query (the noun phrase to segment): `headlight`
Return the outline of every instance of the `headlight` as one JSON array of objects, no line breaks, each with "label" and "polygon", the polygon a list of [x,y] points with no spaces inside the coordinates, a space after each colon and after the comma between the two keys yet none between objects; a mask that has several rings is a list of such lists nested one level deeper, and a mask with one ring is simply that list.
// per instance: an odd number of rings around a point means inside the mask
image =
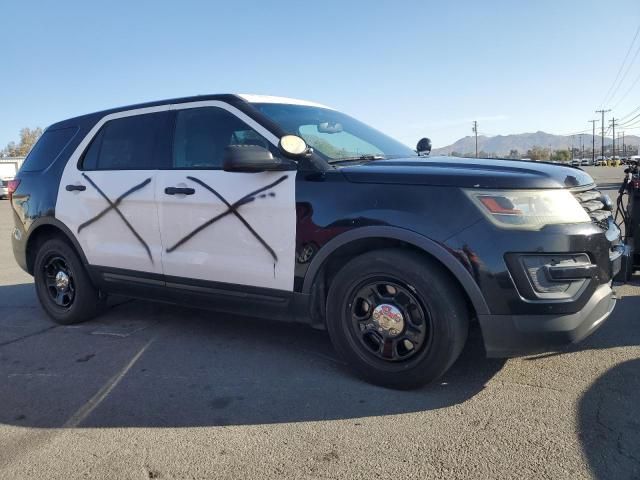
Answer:
[{"label": "headlight", "polygon": [[568,190],[556,190],[465,190],[465,192],[491,222],[502,228],[538,230],[547,225],[579,223],[590,222],[590,218],[584,209]]}]

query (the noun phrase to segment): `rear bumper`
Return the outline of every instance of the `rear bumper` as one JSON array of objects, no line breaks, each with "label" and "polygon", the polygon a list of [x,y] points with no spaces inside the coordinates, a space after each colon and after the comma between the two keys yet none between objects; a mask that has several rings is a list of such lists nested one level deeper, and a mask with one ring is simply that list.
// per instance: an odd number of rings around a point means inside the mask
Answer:
[{"label": "rear bumper", "polygon": [[492,357],[510,357],[552,351],[572,343],[578,342],[592,333],[605,321],[613,310],[616,302],[615,295],[609,284],[604,284],[597,289],[584,307],[580,311],[571,314],[551,315],[479,315],[479,320],[482,330],[487,356]]},{"label": "rear bumper", "polygon": [[28,270],[26,254],[27,239],[27,235],[23,225],[14,210],[13,214],[14,216],[14,227],[11,231],[11,241],[14,257],[17,263],[25,272],[30,273]]}]

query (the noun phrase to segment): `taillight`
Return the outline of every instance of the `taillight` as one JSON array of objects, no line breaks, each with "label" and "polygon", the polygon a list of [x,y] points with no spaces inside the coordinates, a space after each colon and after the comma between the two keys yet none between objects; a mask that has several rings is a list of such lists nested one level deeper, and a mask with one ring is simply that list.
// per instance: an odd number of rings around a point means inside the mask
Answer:
[{"label": "taillight", "polygon": [[12,179],[14,180],[9,180],[7,186],[9,199],[11,202],[13,193],[16,191],[20,183],[20,179]]}]

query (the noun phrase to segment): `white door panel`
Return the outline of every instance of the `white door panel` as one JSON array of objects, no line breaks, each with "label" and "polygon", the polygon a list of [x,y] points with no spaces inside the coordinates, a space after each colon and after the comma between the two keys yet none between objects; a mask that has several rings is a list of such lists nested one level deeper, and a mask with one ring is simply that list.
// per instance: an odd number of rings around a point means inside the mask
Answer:
[{"label": "white door panel", "polygon": [[[162,261],[165,275],[292,291],[293,287],[296,218],[295,213],[295,172],[230,173],[219,170],[170,170],[159,172],[156,190],[163,244]],[[190,187],[196,191],[193,195],[166,195],[165,187]],[[197,181],[186,177],[193,177],[213,189],[230,204],[232,208]],[[244,198],[246,202],[238,206],[233,204]],[[257,194],[246,198],[247,194],[259,190]],[[192,233],[201,226],[200,232]]]},{"label": "white door panel", "polygon": [[[162,249],[155,196],[157,171],[144,170],[108,171],[94,171],[82,172],[77,170],[75,163],[69,162],[62,176],[56,207],[56,218],[63,222],[74,234],[79,242],[90,264],[156,273],[162,273],[161,253]],[[134,187],[139,186],[137,190],[130,193],[116,205],[126,222],[92,184],[90,179],[114,204],[119,197]],[[65,189],[66,185],[84,185],[87,190],[70,192]],[[100,218],[95,217],[109,208]]]}]

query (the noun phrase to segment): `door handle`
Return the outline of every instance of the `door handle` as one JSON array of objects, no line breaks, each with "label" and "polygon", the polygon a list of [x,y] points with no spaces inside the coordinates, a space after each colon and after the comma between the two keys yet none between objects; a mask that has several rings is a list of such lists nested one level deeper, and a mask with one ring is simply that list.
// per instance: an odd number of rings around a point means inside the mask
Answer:
[{"label": "door handle", "polygon": [[187,195],[192,195],[196,192],[194,188],[184,187],[166,187],[164,191],[165,191],[165,194],[170,195],[182,194]]},{"label": "door handle", "polygon": [[82,185],[68,185],[65,187],[66,191],[72,192],[70,191],[84,191],[86,190],[86,186]]}]

